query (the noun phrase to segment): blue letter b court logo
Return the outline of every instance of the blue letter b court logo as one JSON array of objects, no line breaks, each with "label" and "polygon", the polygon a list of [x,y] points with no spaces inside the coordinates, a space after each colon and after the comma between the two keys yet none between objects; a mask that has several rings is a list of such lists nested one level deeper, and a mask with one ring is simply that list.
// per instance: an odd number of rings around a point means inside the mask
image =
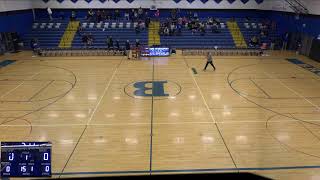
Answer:
[{"label": "blue letter b court logo", "polygon": [[176,83],[171,81],[163,80],[156,80],[154,81],[148,80],[146,81],[141,81],[135,82],[130,84],[125,87],[125,93],[131,97],[137,98],[140,99],[151,99],[152,97],[155,99],[164,99],[178,95],[181,91],[181,87]]}]

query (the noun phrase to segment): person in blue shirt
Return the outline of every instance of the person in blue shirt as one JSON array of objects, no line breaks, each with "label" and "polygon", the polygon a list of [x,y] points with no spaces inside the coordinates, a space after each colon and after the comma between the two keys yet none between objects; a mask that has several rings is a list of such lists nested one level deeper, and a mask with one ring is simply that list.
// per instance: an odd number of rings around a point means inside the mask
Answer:
[{"label": "person in blue shirt", "polygon": [[39,44],[37,39],[32,39],[30,45],[33,52],[33,56],[31,57],[34,57],[39,54],[40,49]]}]

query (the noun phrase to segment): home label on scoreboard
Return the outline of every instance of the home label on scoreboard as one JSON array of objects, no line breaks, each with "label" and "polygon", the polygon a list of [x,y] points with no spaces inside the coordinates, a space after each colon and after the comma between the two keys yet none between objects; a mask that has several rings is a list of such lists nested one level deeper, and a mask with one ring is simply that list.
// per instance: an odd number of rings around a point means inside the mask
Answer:
[{"label": "home label on scoreboard", "polygon": [[51,152],[52,144],[49,142],[1,142],[1,176],[4,177],[51,177]]}]

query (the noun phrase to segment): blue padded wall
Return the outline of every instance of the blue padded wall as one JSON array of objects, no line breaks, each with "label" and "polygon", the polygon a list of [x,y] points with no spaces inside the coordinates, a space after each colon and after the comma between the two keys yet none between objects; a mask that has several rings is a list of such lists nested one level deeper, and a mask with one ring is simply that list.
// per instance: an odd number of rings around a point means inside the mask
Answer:
[{"label": "blue padded wall", "polygon": [[31,10],[25,10],[21,11],[13,11],[0,13],[0,32],[18,32],[19,34],[23,34],[29,31],[33,21],[33,17],[32,12]]}]

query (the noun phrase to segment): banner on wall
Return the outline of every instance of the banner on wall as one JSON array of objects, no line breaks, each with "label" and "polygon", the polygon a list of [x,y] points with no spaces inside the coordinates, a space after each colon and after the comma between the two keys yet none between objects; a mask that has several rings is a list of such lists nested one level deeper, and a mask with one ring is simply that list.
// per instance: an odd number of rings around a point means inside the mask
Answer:
[{"label": "banner on wall", "polygon": [[231,4],[236,1],[234,0],[229,0],[227,1]]},{"label": "banner on wall", "polygon": [[263,3],[264,0],[254,0],[259,4]]},{"label": "banner on wall", "polygon": [[204,4],[209,1],[207,0],[202,0],[200,1]]},{"label": "banner on wall", "polygon": [[[255,0],[257,4],[259,4],[263,3],[264,0]],[[251,0],[239,0],[244,4],[245,4]],[[190,4],[194,2],[196,0],[185,0]],[[204,5],[206,3],[210,0],[200,0]],[[227,0],[231,5],[233,3],[237,0]],[[224,0],[213,0],[218,4]],[[181,1],[181,0],[172,0],[176,3],[182,2]],[[47,3],[51,0],[41,0],[45,3]],[[61,3],[65,0],[56,0],[57,2]],[[112,0],[113,2],[117,3],[121,0]],[[135,0],[126,0],[127,2],[131,3]],[[92,0],[84,0],[88,3],[92,2]],[[69,0],[72,1],[74,3],[78,2],[78,0]],[[103,3],[107,0],[98,0],[102,3]]]},{"label": "banner on wall", "polygon": [[219,4],[222,0],[214,0],[215,2]]},{"label": "banner on wall", "polygon": [[242,3],[245,4],[250,0],[241,0]]},{"label": "banner on wall", "polygon": [[172,0],[176,3],[178,3],[182,0]]},{"label": "banner on wall", "polygon": [[187,0],[190,4],[195,0]]}]

